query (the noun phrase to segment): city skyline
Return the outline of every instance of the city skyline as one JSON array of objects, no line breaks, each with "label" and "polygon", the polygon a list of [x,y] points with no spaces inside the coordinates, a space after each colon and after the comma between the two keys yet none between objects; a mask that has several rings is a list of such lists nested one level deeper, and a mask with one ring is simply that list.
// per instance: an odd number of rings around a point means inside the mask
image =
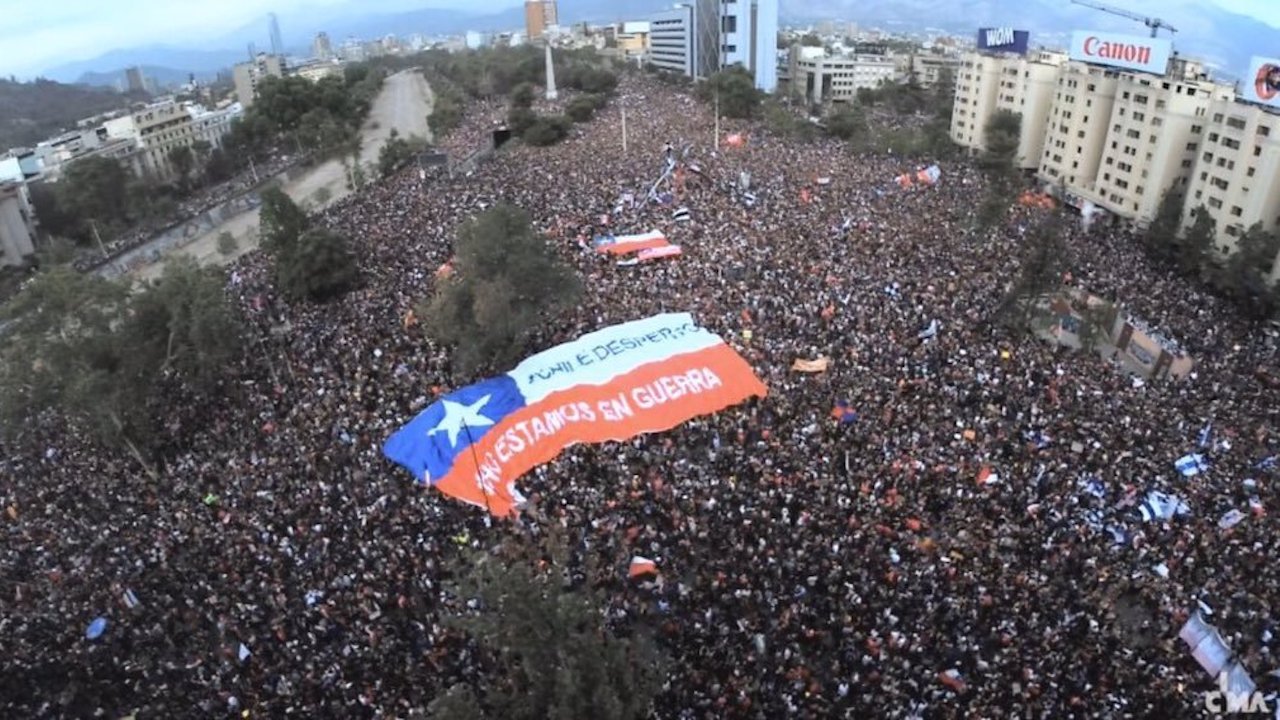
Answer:
[{"label": "city skyline", "polygon": [[[0,0],[0,13],[7,19],[0,31],[0,42],[7,51],[0,58],[0,75],[31,78],[62,62],[87,60],[110,51],[132,47],[205,41],[256,23],[261,23],[262,47],[270,47],[267,14],[288,15],[306,14],[315,18],[316,23],[352,4],[352,0],[228,0],[218,3],[184,5],[181,13],[171,13],[172,4],[161,0],[132,0],[112,9],[112,13],[102,14],[102,3],[85,0],[62,0],[57,3],[34,4],[13,0]],[[477,5],[463,0],[367,0],[359,5],[364,13],[386,13],[433,8],[473,11]],[[1257,20],[1280,29],[1280,17],[1268,11],[1267,0],[1209,0],[1219,7]],[[498,0],[485,10],[495,12],[523,5],[523,0]],[[310,37],[325,27],[292,28]]]}]

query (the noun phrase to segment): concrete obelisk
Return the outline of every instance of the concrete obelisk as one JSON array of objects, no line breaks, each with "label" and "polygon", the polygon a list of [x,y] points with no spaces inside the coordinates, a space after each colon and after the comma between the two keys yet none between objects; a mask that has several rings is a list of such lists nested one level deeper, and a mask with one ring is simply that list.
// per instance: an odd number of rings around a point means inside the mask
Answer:
[{"label": "concrete obelisk", "polygon": [[546,56],[546,99],[550,101],[558,98],[558,92],[556,86],[552,53],[550,44],[548,43],[545,50]]}]

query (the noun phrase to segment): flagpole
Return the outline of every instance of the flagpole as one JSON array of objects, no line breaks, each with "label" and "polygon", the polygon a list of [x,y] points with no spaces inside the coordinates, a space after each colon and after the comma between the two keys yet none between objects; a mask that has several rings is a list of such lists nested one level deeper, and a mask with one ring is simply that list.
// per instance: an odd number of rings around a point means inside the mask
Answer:
[{"label": "flagpole", "polygon": [[[468,440],[469,449],[473,457],[474,469],[477,481],[479,478],[480,466],[478,455],[475,450],[474,440],[471,433],[469,425],[464,421],[462,425]],[[491,517],[493,514],[489,501],[489,493],[486,487],[482,484],[477,482],[481,489],[484,497],[486,509]]]}]

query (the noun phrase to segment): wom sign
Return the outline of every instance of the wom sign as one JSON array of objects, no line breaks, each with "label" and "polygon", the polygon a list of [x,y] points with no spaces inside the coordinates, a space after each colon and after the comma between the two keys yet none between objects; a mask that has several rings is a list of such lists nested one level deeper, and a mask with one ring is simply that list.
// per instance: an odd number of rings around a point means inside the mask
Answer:
[{"label": "wom sign", "polygon": [[1166,39],[1077,30],[1073,33],[1070,56],[1072,60],[1111,66],[1162,75],[1166,72],[1172,51],[1171,42]]},{"label": "wom sign", "polygon": [[1029,45],[1029,31],[1017,30],[1010,27],[996,27],[978,29],[977,47],[982,50],[1022,54],[1027,52]]}]

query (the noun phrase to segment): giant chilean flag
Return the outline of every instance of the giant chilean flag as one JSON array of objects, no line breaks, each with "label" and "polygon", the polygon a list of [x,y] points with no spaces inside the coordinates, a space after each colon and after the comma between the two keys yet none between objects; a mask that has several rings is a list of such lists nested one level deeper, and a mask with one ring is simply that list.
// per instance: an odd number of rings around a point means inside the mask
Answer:
[{"label": "giant chilean flag", "polygon": [[525,472],[554,458],[566,447],[575,443],[621,441],[640,434],[668,430],[691,418],[712,413],[768,391],[743,358],[711,331],[697,326],[689,313],[668,313],[605,328],[530,357],[508,373],[461,388],[433,403],[387,441],[383,454],[409,470],[419,481],[434,485],[447,495],[487,508],[496,516],[507,516],[518,501],[514,481]]}]

